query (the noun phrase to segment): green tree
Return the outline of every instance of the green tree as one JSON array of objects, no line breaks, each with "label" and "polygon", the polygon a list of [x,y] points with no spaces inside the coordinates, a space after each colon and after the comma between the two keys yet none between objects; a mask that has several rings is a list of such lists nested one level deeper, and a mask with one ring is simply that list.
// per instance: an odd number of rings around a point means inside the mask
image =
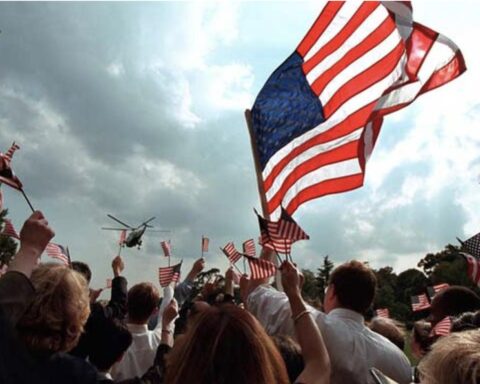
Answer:
[{"label": "green tree", "polygon": [[304,277],[304,283],[302,289],[302,296],[306,299],[312,301],[319,299],[319,289],[315,275],[311,270],[307,269],[302,269],[302,273]]},{"label": "green tree", "polygon": [[327,287],[331,271],[333,270],[334,266],[333,262],[330,261],[327,254],[324,258],[322,267],[318,269],[316,280],[317,280],[318,294],[319,299],[323,302],[326,288]]},{"label": "green tree", "polygon": [[[8,265],[13,256],[15,255],[17,246],[14,240],[9,237],[5,236],[0,236],[0,267],[6,264]],[[4,221],[8,213],[8,210],[4,210],[0,212],[0,225],[3,230]]]},{"label": "green tree", "polygon": [[463,257],[460,254],[460,247],[449,244],[441,251],[436,253],[429,253],[423,258],[418,262],[417,266],[423,269],[424,273],[429,277],[430,277],[437,266],[442,263],[449,263]]}]

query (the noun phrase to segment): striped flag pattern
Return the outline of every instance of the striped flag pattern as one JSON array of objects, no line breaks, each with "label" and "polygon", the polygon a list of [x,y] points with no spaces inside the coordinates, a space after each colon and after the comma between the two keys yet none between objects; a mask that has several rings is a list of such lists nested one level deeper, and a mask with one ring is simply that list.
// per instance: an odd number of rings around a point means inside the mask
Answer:
[{"label": "striped flag pattern", "polygon": [[173,282],[178,282],[180,278],[181,269],[182,261],[178,264],[173,266],[165,267],[160,267],[159,270],[159,282],[161,286],[162,287],[166,287],[172,283]]},{"label": "striped flag pattern", "polygon": [[201,249],[202,247],[202,252],[208,252],[209,244],[209,238],[205,237],[202,236],[202,242]]},{"label": "striped flag pattern", "polygon": [[0,183],[2,182],[8,185],[13,188],[20,190],[22,189],[22,184],[11,168],[11,164],[12,157],[15,151],[20,148],[15,141],[5,154],[0,153]]},{"label": "striped flag pattern", "polygon": [[431,301],[437,293],[449,287],[450,285],[447,283],[441,283],[443,284],[439,284],[432,287],[428,287],[427,290],[427,292],[430,298]]},{"label": "striped flag pattern", "polygon": [[254,240],[252,239],[248,239],[250,240],[246,240],[242,245],[243,251],[244,254],[249,256],[254,257],[256,256],[256,252]]},{"label": "striped flag pattern", "polygon": [[19,235],[15,229],[12,223],[9,219],[4,219],[4,226],[3,230],[0,234],[6,236],[8,236],[14,238],[18,240],[20,239]]},{"label": "striped flag pattern", "polygon": [[293,53],[270,77],[258,95],[252,110],[252,137],[259,161],[268,211],[273,218],[279,217],[281,204],[292,214],[302,203],[325,195],[347,191],[363,186],[365,166],[377,140],[384,116],[408,105],[420,95],[451,81],[465,71],[465,63],[457,46],[444,36],[412,20],[412,8],[409,1],[379,1],[330,1],[325,6],[311,28]]},{"label": "striped flag pattern", "polygon": [[450,334],[452,323],[452,321],[450,317],[445,317],[445,318],[436,324],[431,331],[430,336],[445,336],[449,334]]},{"label": "striped flag pattern", "polygon": [[411,306],[413,311],[415,312],[423,310],[430,308],[430,303],[425,293],[417,296],[411,296]]},{"label": "striped flag pattern", "polygon": [[241,259],[242,255],[241,253],[237,251],[235,247],[233,242],[229,242],[224,248],[222,248],[223,253],[224,253],[232,264],[234,264],[239,260]]},{"label": "striped flag pattern", "polygon": [[460,241],[461,245],[462,254],[465,258],[467,262],[467,272],[470,278],[476,285],[480,287],[480,232],[464,242],[457,238]]},{"label": "striped flag pattern", "polygon": [[376,309],[376,315],[377,317],[390,318],[389,311],[389,309],[387,308],[378,308],[380,309]]},{"label": "striped flag pattern", "polygon": [[160,244],[163,251],[165,257],[170,257],[171,255],[171,245],[170,240],[166,241],[161,241],[161,243]]},{"label": "striped flag pattern", "polygon": [[125,230],[121,230],[120,232],[119,245],[122,246],[123,246],[126,240],[126,236],[127,230],[123,229]]},{"label": "striped flag pattern", "polygon": [[267,278],[275,275],[277,268],[274,264],[266,260],[247,256],[246,255],[251,273],[250,278],[253,280]]},{"label": "striped flag pattern", "polygon": [[68,254],[65,248],[58,244],[50,243],[46,246],[45,250],[48,256],[52,258],[54,258],[60,261],[66,265],[69,265],[69,259]]}]

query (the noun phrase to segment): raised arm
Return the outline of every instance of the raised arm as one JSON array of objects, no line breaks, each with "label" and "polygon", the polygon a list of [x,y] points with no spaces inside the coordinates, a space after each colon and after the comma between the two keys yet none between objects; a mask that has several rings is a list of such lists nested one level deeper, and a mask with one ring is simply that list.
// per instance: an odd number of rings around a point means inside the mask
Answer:
[{"label": "raised arm", "polygon": [[193,283],[198,274],[204,269],[205,265],[205,258],[200,258],[195,261],[190,271],[184,281],[178,284],[175,288],[174,296],[178,303],[178,305],[180,308],[183,304],[189,297],[193,288]]},{"label": "raised arm", "polygon": [[105,316],[111,318],[115,318],[119,320],[123,320],[125,318],[127,310],[127,281],[125,277],[121,276],[124,269],[124,264],[123,260],[120,256],[116,256],[112,262],[112,269],[114,277],[112,280],[111,295],[110,301],[105,308]]},{"label": "raised arm", "polygon": [[302,351],[305,367],[295,382],[307,384],[324,384],[330,382],[330,360],[321,333],[314,320],[301,295],[301,280],[299,271],[289,262],[284,262],[281,269],[282,273],[282,284],[289,301],[296,335]]}]

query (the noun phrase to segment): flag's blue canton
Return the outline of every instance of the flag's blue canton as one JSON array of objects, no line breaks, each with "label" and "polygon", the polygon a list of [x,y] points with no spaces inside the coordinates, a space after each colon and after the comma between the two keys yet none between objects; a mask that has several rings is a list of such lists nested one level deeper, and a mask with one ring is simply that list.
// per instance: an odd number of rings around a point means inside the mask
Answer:
[{"label": "flag's blue canton", "polygon": [[258,95],[252,110],[253,131],[257,142],[261,168],[263,170],[270,157],[290,141],[315,127],[324,121],[323,108],[319,99],[312,91],[302,70],[303,58],[295,51],[270,77]]}]

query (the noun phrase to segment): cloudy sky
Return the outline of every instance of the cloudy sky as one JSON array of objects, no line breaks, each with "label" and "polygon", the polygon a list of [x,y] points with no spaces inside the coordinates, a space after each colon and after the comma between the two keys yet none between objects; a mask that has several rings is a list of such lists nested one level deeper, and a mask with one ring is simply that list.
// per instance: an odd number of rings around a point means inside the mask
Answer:
[{"label": "cloudy sky", "polygon": [[[173,231],[167,237],[156,232],[145,237],[143,250],[123,250],[131,283],[156,279],[158,265],[164,265],[158,241],[171,237],[175,255],[185,261],[184,273],[200,254],[201,235],[211,237],[211,250],[207,256],[208,266],[228,266],[217,248],[229,241],[240,243],[259,234],[252,208],[259,206],[253,163],[243,111],[251,105],[267,77],[294,49],[321,10],[321,2],[206,2],[114,3],[0,3],[0,146],[6,150],[14,139],[22,146],[14,160],[15,169],[36,208],[43,210],[57,233],[55,241],[70,247],[73,258],[87,261],[94,269],[94,285],[101,286],[109,273],[109,263],[117,251],[118,234],[99,230],[101,226],[114,224],[105,216],[108,212],[134,225],[153,215],[156,227]],[[421,98],[405,110],[387,117],[369,165],[364,188],[314,201],[302,206],[294,216],[311,236],[311,240],[295,246],[293,258],[303,267],[316,268],[326,253],[337,263],[353,258],[368,260],[375,268],[391,264],[398,272],[412,266],[429,251],[437,251],[457,237],[467,237],[479,231],[480,175],[480,104],[478,94],[480,79],[477,17],[480,7],[475,1],[417,1],[414,5],[414,19],[450,37],[464,52],[468,71],[455,81]],[[20,194],[4,188],[5,203],[17,228],[30,213]]]}]

